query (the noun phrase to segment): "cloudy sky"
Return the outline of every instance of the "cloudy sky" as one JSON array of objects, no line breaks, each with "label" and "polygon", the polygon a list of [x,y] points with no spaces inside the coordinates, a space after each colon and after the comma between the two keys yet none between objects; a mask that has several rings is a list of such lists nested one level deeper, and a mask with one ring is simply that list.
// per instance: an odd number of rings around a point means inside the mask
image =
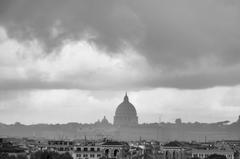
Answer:
[{"label": "cloudy sky", "polygon": [[27,124],[38,123],[57,123],[76,122],[91,123],[106,116],[112,122],[115,109],[122,100],[125,92],[128,91],[130,100],[136,107],[140,122],[149,122],[168,121],[172,122],[177,118],[181,118],[185,122],[214,122],[226,120],[235,121],[240,113],[240,2],[236,0],[146,0],[40,0],[0,0],[0,123],[13,123],[17,121]]}]

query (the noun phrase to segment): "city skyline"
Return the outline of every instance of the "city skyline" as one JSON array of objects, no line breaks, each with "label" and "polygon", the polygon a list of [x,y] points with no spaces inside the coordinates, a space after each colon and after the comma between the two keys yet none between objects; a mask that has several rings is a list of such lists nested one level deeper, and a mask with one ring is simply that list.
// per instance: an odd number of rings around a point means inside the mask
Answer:
[{"label": "city skyline", "polygon": [[161,121],[168,122],[174,122],[176,118],[181,118],[183,122],[204,122],[208,123],[228,120],[232,122],[236,121],[240,113],[240,30],[240,3],[235,0],[192,1],[188,0],[179,1],[151,0],[147,2],[145,0],[119,1],[114,0],[110,2],[106,0],[99,1],[71,0],[67,1],[61,0],[0,0],[0,123],[11,123],[20,122],[25,124],[48,123],[66,123],[71,122],[92,123],[106,116],[109,121],[113,123],[114,112],[127,90],[129,97],[137,111],[139,123],[153,123]]},{"label": "city skyline", "polygon": [[[213,123],[225,121],[229,121],[229,123],[237,122],[236,121],[237,117],[239,117],[239,114],[236,114],[236,116],[234,116],[233,115],[232,120],[227,119],[219,118],[219,120],[207,121],[202,120],[202,116],[200,119],[201,120],[185,120],[188,118],[184,117],[179,117],[175,116],[169,120],[167,120],[169,118],[166,118],[166,120],[163,120],[164,115],[160,113],[155,113],[153,117],[152,115],[152,122],[151,120],[147,121],[144,121],[144,117],[142,120],[143,113],[139,113],[139,119],[141,119],[139,123],[139,124],[150,123],[157,123],[161,122],[170,123],[175,123],[176,118],[177,119],[181,119],[183,123],[192,123],[196,122],[205,123]],[[67,120],[62,122],[59,122],[62,120],[58,120],[55,122],[49,122],[49,118],[47,118],[46,122],[42,122],[44,121],[42,120],[39,122],[30,122],[32,123],[17,121],[18,120],[11,122],[0,122],[1,123],[6,124],[10,124],[19,123],[28,125],[35,124],[57,124],[74,123],[84,123],[89,124],[94,123],[100,120],[101,121],[106,115],[106,119],[112,124],[115,122],[113,120],[114,116],[114,112],[115,110],[121,102],[117,103],[119,104],[115,104],[113,112],[113,114],[107,115],[106,114],[108,113],[104,112],[100,112],[97,114],[99,118],[97,118],[94,120],[89,122],[87,119],[85,122],[77,119],[76,120],[72,120],[66,121],[69,119],[68,117],[66,118]],[[58,112],[53,112],[53,116],[54,115],[58,114]],[[87,115],[87,116],[91,114],[91,112],[88,113],[90,114],[84,114]],[[86,112],[82,112],[84,113],[88,112],[87,110]],[[131,98],[129,101],[131,102]],[[138,110],[136,110],[137,112],[138,114]],[[144,112],[146,113],[146,109]],[[178,112],[177,112],[178,114],[180,113]],[[104,114],[103,115],[103,116],[100,115]],[[208,115],[207,113],[206,116]],[[136,108],[138,108],[137,106]],[[77,111],[76,113],[78,113]],[[65,120],[65,118],[63,119]],[[8,121],[10,121],[9,119]]]}]

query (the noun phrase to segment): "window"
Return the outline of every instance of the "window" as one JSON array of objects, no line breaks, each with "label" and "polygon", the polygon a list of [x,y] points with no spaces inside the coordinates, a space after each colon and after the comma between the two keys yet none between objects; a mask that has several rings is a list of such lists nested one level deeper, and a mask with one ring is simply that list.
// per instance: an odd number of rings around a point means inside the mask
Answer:
[{"label": "window", "polygon": [[101,154],[97,154],[97,157],[101,157]]},{"label": "window", "polygon": [[85,146],[84,151],[88,151],[88,148],[86,147]]},{"label": "window", "polygon": [[88,157],[88,154],[83,154],[83,157]]},{"label": "window", "polygon": [[90,147],[90,151],[94,151],[94,150],[93,146],[91,149]]},{"label": "window", "polygon": [[100,148],[97,148],[97,151],[100,151]]},{"label": "window", "polygon": [[106,149],[105,151],[105,155],[108,156],[109,154],[109,149]]},{"label": "window", "polygon": [[77,151],[81,151],[81,147],[80,149],[78,146]]},{"label": "window", "polygon": [[119,151],[120,150],[115,149],[114,152],[114,157],[116,157],[118,155]]},{"label": "window", "polygon": [[77,157],[81,157],[81,154],[77,154]]},{"label": "window", "polygon": [[90,154],[90,157],[93,158],[95,157],[95,154]]}]

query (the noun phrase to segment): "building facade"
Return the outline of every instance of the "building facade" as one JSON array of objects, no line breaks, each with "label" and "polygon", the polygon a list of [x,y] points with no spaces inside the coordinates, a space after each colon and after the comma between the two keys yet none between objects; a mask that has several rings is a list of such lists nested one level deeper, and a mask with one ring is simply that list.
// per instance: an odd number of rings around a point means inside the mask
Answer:
[{"label": "building facade", "polygon": [[116,141],[107,141],[101,144],[75,145],[72,154],[73,159],[98,159],[102,158],[117,159],[122,159],[127,158],[127,153],[126,155],[125,151],[127,147],[123,143]]},{"label": "building facade", "polygon": [[73,159],[100,159],[103,155],[103,154],[101,146],[91,145],[77,145],[73,147],[75,148],[74,149],[72,155]]},{"label": "building facade", "polygon": [[47,150],[54,151],[59,153],[63,153],[68,152],[73,150],[74,144],[72,141],[56,140],[50,140],[48,141]]},{"label": "building facade", "polygon": [[108,141],[106,142],[101,145],[103,154],[104,157],[114,159],[123,159],[127,158],[127,155],[126,150],[128,150],[128,145],[126,145],[120,142],[116,141]]},{"label": "building facade", "polygon": [[163,158],[166,159],[183,159],[187,158],[185,156],[185,149],[181,147],[168,146],[164,146],[162,149],[163,153]]},{"label": "building facade", "polygon": [[193,158],[197,158],[204,159],[211,155],[215,154],[220,155],[226,156],[227,159],[234,159],[234,152],[229,150],[230,151],[224,150],[214,150],[216,149],[210,150],[205,150],[196,149],[192,150],[192,156]]}]

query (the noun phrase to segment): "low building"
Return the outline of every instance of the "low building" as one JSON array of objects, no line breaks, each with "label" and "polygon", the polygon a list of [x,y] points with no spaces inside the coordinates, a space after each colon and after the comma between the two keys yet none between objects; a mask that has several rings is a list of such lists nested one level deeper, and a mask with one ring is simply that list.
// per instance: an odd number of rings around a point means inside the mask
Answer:
[{"label": "low building", "polygon": [[27,156],[26,149],[20,147],[19,145],[15,145],[6,138],[0,138],[0,154],[7,154],[9,156],[16,156],[14,157],[23,156]]},{"label": "low building", "polygon": [[192,152],[192,158],[197,158],[204,159],[211,155],[215,154],[220,155],[222,155],[226,156],[227,159],[234,159],[234,153],[233,151],[221,150],[214,149],[208,150],[197,149],[193,149]]},{"label": "low building", "polygon": [[129,149],[129,145],[126,143],[124,143],[116,141],[107,141],[101,145],[103,153],[103,156],[107,158],[116,159],[122,159],[127,158],[127,153]]},{"label": "low building", "polygon": [[162,148],[163,152],[163,158],[166,159],[185,159],[185,149],[181,147],[167,146],[165,146]]},{"label": "low building", "polygon": [[170,142],[161,147],[163,154],[163,159],[186,159],[185,153],[186,149],[185,149],[183,144],[177,141],[174,141]]},{"label": "low building", "polygon": [[77,145],[77,144],[75,145],[72,153],[72,157],[75,159],[98,159],[102,158],[117,159],[122,159],[127,158],[128,153],[125,153],[129,151],[129,148],[127,144],[121,142],[108,140],[100,143],[86,143]]},{"label": "low building", "polygon": [[72,155],[73,159],[99,159],[103,156],[103,152],[102,149],[100,145],[75,145],[74,148],[74,152],[73,150]]},{"label": "low building", "polygon": [[57,153],[64,153],[68,152],[73,151],[74,143],[72,141],[56,140],[50,140],[49,142],[48,140],[47,150],[59,152]]},{"label": "low building", "polygon": [[141,147],[138,146],[134,147],[136,146],[131,146],[129,152],[131,156],[131,158],[145,159],[144,158],[144,149]]},{"label": "low building", "polygon": [[225,140],[222,142],[224,142],[232,146],[240,146],[240,140]]}]

